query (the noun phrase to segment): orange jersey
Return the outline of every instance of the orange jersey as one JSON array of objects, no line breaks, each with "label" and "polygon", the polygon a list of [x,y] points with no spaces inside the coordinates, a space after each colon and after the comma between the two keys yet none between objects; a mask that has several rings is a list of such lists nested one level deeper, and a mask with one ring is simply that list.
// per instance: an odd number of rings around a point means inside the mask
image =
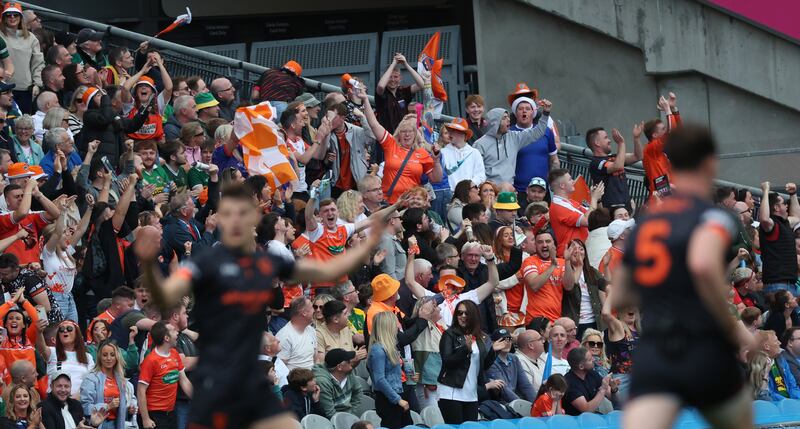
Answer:
[{"label": "orange jersey", "polygon": [[613,278],[613,274],[621,263],[624,255],[624,252],[612,246],[609,249],[602,259],[599,265],[599,272],[605,276],[610,275],[612,276],[608,278]]},{"label": "orange jersey", "polygon": [[423,174],[428,174],[434,169],[434,160],[427,151],[421,148],[414,149],[414,153],[409,158],[390,196],[388,195],[388,191],[409,151],[398,144],[392,135],[386,131],[380,143],[384,153],[385,164],[384,166],[382,182],[382,190],[384,195],[389,203],[394,203],[406,191],[421,184],[421,179]]},{"label": "orange jersey", "polygon": [[[562,282],[564,271],[564,259],[557,258],[558,267],[553,272],[547,281],[536,292],[527,287],[528,301],[526,308],[526,324],[530,322],[534,317],[542,316],[552,321],[558,319],[561,315],[563,292]],[[524,260],[518,274],[521,283],[525,282],[526,277],[531,276],[535,277],[548,270],[552,261],[542,259],[535,255],[529,257]]]},{"label": "orange jersey", "polygon": [[[351,235],[355,232],[355,225],[351,223],[338,224],[334,230],[328,230],[323,224],[318,223],[316,229],[306,232],[311,246],[312,253],[308,257],[315,260],[324,261],[330,260],[335,256],[344,253],[347,241]],[[313,285],[315,287],[328,287],[335,286],[336,282],[320,282]],[[347,280],[347,276],[344,276],[339,282]]]},{"label": "orange jersey", "polygon": [[[654,139],[644,148],[642,161],[647,181],[648,188],[651,193],[669,188],[669,176],[671,172],[671,165],[669,160],[663,150],[667,134],[655,139]],[[673,115],[668,115],[668,124],[670,131],[681,124],[681,119],[678,113]]]},{"label": "orange jersey", "polygon": [[[536,399],[534,403],[531,408],[531,417],[547,417],[552,416],[553,399],[548,393],[544,393]],[[561,414],[565,413],[562,406],[561,408]]]},{"label": "orange jersey", "polygon": [[[8,367],[12,366],[15,361],[20,360],[26,360],[36,365],[35,349],[35,344],[38,334],[37,323],[39,319],[36,309],[27,299],[23,304],[23,310],[32,321],[25,331],[24,336],[13,336],[9,334],[7,338],[0,345],[0,356]],[[15,305],[12,301],[0,305],[0,319],[4,319],[8,313]],[[6,384],[10,384],[12,380],[9,373],[6,378]]]},{"label": "orange jersey", "polygon": [[[40,211],[31,212],[19,221],[15,222],[13,218],[13,213],[6,213],[0,216],[0,239],[7,238],[15,234],[22,228],[28,230],[30,237],[36,237],[40,236],[43,229],[51,223],[44,216],[46,212]],[[14,254],[19,260],[20,265],[25,265],[34,262],[39,262],[41,250],[38,243],[28,249],[24,240],[17,240],[9,246],[5,252]]]},{"label": "orange jersey", "polygon": [[140,375],[139,382],[147,385],[146,393],[147,405],[148,411],[172,411],[175,405],[177,394],[178,384],[180,377],[180,373],[184,368],[181,358],[177,350],[173,348],[170,351],[168,356],[161,356],[156,349],[149,353],[142,362],[140,366]]},{"label": "orange jersey", "polygon": [[586,243],[589,234],[588,227],[581,225],[581,221],[588,211],[588,209],[577,202],[573,200],[554,195],[550,207],[550,220],[551,226],[555,235],[555,239],[558,244],[557,252],[557,256],[562,257],[567,244],[577,238]]}]

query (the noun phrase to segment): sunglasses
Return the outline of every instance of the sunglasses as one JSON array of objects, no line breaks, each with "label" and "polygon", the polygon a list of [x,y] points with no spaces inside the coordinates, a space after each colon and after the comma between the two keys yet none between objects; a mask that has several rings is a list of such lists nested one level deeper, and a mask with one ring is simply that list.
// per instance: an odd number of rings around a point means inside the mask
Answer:
[{"label": "sunglasses", "polygon": [[313,309],[322,309],[324,305],[313,305]]},{"label": "sunglasses", "polygon": [[470,188],[473,189],[479,189],[478,186],[474,185]]},{"label": "sunglasses", "polygon": [[591,348],[603,348],[604,345],[603,342],[601,342],[587,341],[586,344]]},{"label": "sunglasses", "polygon": [[58,331],[59,333],[72,332],[74,331],[74,327],[70,325],[66,325],[68,326],[62,326],[58,328]]}]

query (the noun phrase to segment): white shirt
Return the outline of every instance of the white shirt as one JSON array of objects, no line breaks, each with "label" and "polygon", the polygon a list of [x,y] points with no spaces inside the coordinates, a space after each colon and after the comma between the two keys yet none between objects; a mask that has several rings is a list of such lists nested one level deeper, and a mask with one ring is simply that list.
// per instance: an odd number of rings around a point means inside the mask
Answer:
[{"label": "white shirt", "polygon": [[455,190],[457,183],[464,180],[470,180],[476,184],[480,184],[486,180],[485,169],[483,159],[479,151],[468,144],[460,149],[451,144],[444,147],[441,151],[442,166],[447,172],[448,183],[451,190]]},{"label": "white shirt", "polygon": [[[305,164],[298,161],[298,166],[297,170],[298,180],[292,182],[295,192],[305,192],[308,190],[308,186],[305,179],[306,179]],[[306,150],[304,141],[301,136],[294,140],[287,138],[286,143],[289,145],[291,150],[297,154],[302,155]]]},{"label": "white shirt", "polygon": [[582,270],[578,281],[580,287],[581,295],[579,318],[579,324],[586,324],[595,322],[595,316],[592,308],[590,295],[589,294],[583,271]]},{"label": "white shirt", "polygon": [[267,252],[274,255],[282,258],[289,261],[294,261],[295,259],[293,254],[284,243],[276,240],[270,240],[267,244]]},{"label": "white shirt", "polygon": [[552,359],[551,370],[551,375],[556,373],[564,375],[570,370],[569,362],[565,359],[561,359],[553,355]]},{"label": "white shirt", "polygon": [[524,372],[533,386],[533,391],[538,391],[542,383],[543,371],[546,364],[544,353],[540,355],[538,359],[534,361],[519,350],[514,354],[516,354]]},{"label": "white shirt", "polygon": [[[60,371],[68,373],[72,382],[71,395],[79,394],[82,381],[85,376],[94,366],[94,361],[90,354],[86,352],[87,364],[78,363],[76,352],[72,351],[65,351],[66,356],[66,360],[60,363],[60,370],[57,360],[57,355],[55,347],[49,347],[50,351],[50,356],[47,365],[47,370],[48,376],[52,378],[56,373]],[[48,392],[52,389],[48,385]]]},{"label": "white shirt", "polygon": [[275,335],[281,342],[281,350],[278,355],[279,359],[283,360],[286,365],[289,369],[301,368],[312,369],[314,362],[314,357],[316,349],[316,332],[313,326],[309,325],[302,331],[298,331],[290,321]]},{"label": "white shirt", "polygon": [[[480,301],[476,289],[470,291],[465,293],[455,295],[453,299],[449,301],[445,299],[439,306],[441,317],[441,323],[445,326],[449,328],[452,323],[455,309],[460,302],[466,300],[474,302],[476,305],[480,305]],[[435,296],[440,295],[425,289],[425,296]]]},{"label": "white shirt", "polygon": [[[65,257],[67,255],[62,255],[63,259],[59,257],[57,251],[51,252],[44,246],[41,253],[41,257],[43,264],[43,268],[47,275],[45,279],[48,288],[54,292],[63,293],[70,293],[72,289],[74,281],[77,271],[74,263]],[[70,255],[75,253],[74,247],[69,246],[65,252]]]},{"label": "white shirt", "polygon": [[476,339],[472,344],[470,359],[470,364],[464,384],[462,388],[455,388],[441,384],[439,384],[437,389],[440,399],[455,400],[465,402],[478,402],[477,392],[478,374],[481,363],[479,349],[477,343],[481,339]]},{"label": "white shirt", "polygon": [[74,429],[77,427],[73,417],[70,413],[67,404],[65,403],[64,407],[61,408],[61,412],[64,423],[65,429]]},{"label": "white shirt", "polygon": [[611,246],[611,242],[608,240],[607,233],[607,227],[601,227],[589,232],[589,235],[586,241],[587,257],[591,266],[597,269],[603,257]]},{"label": "white shirt", "polygon": [[273,362],[277,378],[278,378],[278,386],[282,387],[288,384],[288,380],[287,378],[290,371],[286,365],[281,359],[276,357],[274,361],[272,356],[261,354],[263,355],[259,355],[259,361],[267,361]]}]

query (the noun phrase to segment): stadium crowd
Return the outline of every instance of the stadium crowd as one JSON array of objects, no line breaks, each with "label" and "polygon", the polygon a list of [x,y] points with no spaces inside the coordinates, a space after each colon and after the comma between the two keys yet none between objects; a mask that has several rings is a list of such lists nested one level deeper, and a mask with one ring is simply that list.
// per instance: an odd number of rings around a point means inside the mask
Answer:
[{"label": "stadium crowd", "polygon": [[[400,211],[391,214],[380,244],[359,269],[334,282],[308,284],[274,283],[281,292],[264,318],[262,353],[263,374],[284,406],[300,419],[311,413],[330,418],[339,411],[360,415],[365,402],[374,403],[383,427],[395,429],[412,423],[410,412],[438,406],[446,423],[516,415],[506,404],[519,399],[529,401],[531,415],[605,413],[624,405],[640,332],[638,308],[612,309],[609,300],[635,219],[650,206],[667,204],[671,192],[669,160],[663,150],[669,132],[682,124],[675,94],[658,99],[661,118],[633,118],[630,132],[592,128],[584,134],[592,157],[587,178],[575,178],[559,164],[559,132],[551,116],[551,103],[526,84],[520,82],[508,96],[508,105],[489,109],[478,93],[466,97],[467,116],[436,128],[434,145],[424,139],[416,113],[416,93],[430,99],[431,74],[418,74],[398,52],[374,89],[374,107],[362,80],[344,75],[341,89],[320,100],[305,90],[301,64],[293,61],[264,73],[250,94],[241,94],[226,77],[171,76],[158,50],[143,42],[136,50],[103,46],[103,34],[87,28],[77,33],[49,33],[34,12],[6,2],[0,21],[0,174],[0,278],[3,295],[0,334],[1,428],[122,428],[134,423],[144,428],[185,428],[192,394],[192,371],[198,362],[192,296],[175,308],[158,308],[143,284],[133,244],[142,230],[161,231],[160,269],[166,275],[219,241],[215,211],[222,189],[241,182],[248,186],[263,215],[254,235],[257,244],[280,258],[326,260],[364,243],[368,217],[389,206]],[[800,313],[797,309],[800,205],[792,182],[779,189],[765,181],[761,203],[747,190],[718,187],[714,201],[740,219],[740,232],[730,247],[730,312],[763,339],[763,350],[740,357],[755,399],[800,398]],[[263,175],[250,175],[233,124],[236,108],[269,101],[299,180],[279,186]],[[642,160],[649,196],[643,205],[634,204],[626,180],[625,167]],[[401,85],[401,67],[414,79],[411,86]]]}]

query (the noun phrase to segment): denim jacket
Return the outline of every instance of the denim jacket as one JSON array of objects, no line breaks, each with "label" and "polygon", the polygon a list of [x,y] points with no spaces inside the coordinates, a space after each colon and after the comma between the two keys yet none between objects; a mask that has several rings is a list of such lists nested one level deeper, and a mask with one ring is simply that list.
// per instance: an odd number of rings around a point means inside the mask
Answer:
[{"label": "denim jacket", "polygon": [[383,346],[377,343],[371,346],[368,357],[368,366],[372,381],[373,386],[373,390],[381,393],[386,396],[390,403],[397,404],[402,399],[400,395],[403,391],[403,387],[401,379],[402,365],[400,364],[393,365],[389,359]]},{"label": "denim jacket", "polygon": [[[84,377],[81,385],[80,398],[83,411],[86,416],[90,416],[92,412],[100,408],[105,405],[104,394],[106,375],[100,371],[92,371]],[[113,423],[114,429],[123,429],[125,426],[125,416],[127,412],[127,408],[129,404],[137,405],[132,384],[128,381],[123,379],[117,379],[118,387],[120,391],[120,402],[118,410],[118,418]]]}]

